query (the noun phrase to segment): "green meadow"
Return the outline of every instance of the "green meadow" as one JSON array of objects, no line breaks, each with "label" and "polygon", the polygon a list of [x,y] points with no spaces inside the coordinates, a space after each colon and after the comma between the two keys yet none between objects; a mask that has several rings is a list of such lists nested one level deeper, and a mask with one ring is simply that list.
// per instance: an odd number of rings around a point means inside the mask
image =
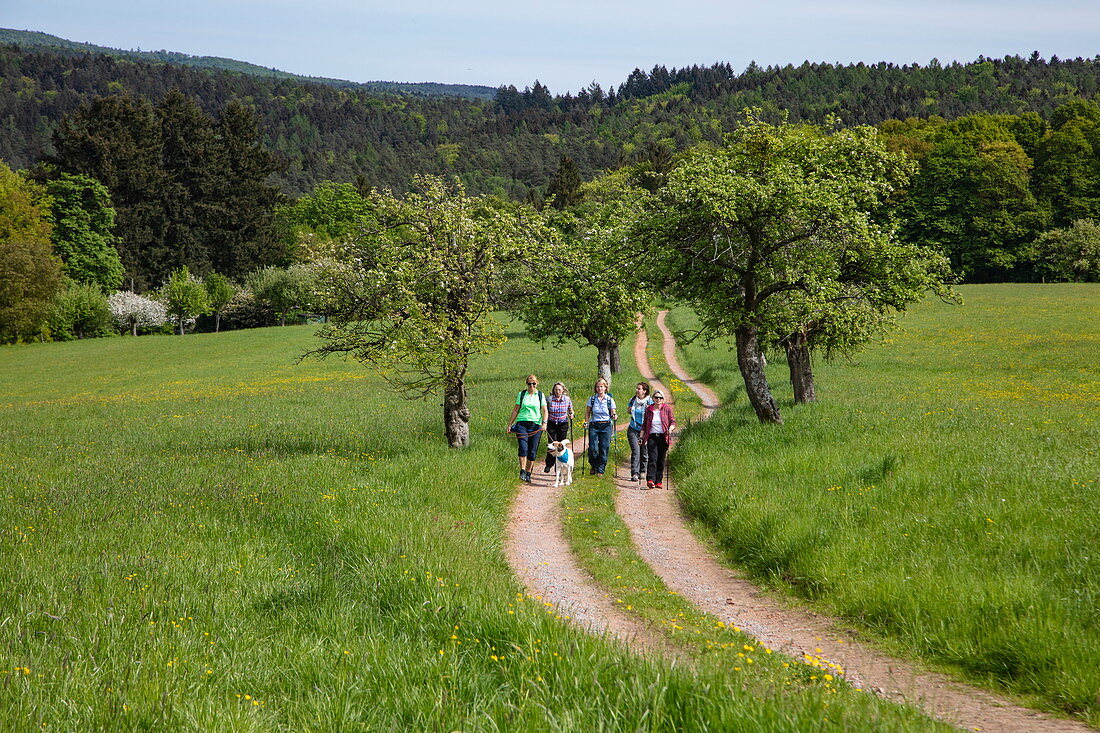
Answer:
[{"label": "green meadow", "polygon": [[[762,428],[750,411],[729,345],[692,343],[681,350],[684,366],[717,388],[726,406],[711,421],[693,426],[673,456],[682,501],[733,562],[764,582],[848,619],[897,653],[919,657],[985,685],[1019,695],[1028,703],[1100,723],[1100,285],[965,285],[963,306],[931,300],[913,309],[886,342],[849,358],[816,362],[819,403],[794,407],[784,359],[774,354],[768,375],[784,412],[784,425]],[[690,312],[678,308],[669,320],[673,330],[690,330],[696,322]]]},{"label": "green meadow", "polygon": [[751,689],[724,664],[689,664],[637,657],[609,641],[572,629],[543,601],[522,595],[501,552],[502,531],[516,482],[514,445],[503,429],[524,375],[535,370],[547,384],[560,377],[584,395],[596,361],[591,351],[540,348],[515,332],[502,350],[472,365],[473,448],[455,452],[444,447],[438,403],[402,401],[361,365],[339,361],[293,363],[314,341],[309,326],[200,335],[131,337],[3,348],[0,355],[0,726],[7,730],[506,730],[925,730],[932,724],[909,710],[825,686],[805,674],[780,686]]}]

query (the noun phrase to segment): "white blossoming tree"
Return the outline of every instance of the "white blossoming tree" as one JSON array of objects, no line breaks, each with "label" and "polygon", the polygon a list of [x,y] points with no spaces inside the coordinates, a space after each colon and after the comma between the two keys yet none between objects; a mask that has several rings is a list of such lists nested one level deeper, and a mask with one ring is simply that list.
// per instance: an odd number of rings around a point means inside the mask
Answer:
[{"label": "white blossoming tree", "polygon": [[164,304],[129,291],[118,291],[108,297],[108,306],[114,320],[120,328],[130,331],[132,335],[137,336],[139,328],[155,328],[165,325],[168,319],[167,310]]}]

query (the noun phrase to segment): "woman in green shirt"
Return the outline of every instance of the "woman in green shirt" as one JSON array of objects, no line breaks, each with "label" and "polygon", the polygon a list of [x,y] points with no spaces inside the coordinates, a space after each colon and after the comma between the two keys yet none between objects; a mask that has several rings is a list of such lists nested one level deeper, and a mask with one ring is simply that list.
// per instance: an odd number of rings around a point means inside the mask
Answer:
[{"label": "woman in green shirt", "polygon": [[520,480],[531,483],[531,472],[537,456],[542,431],[546,429],[548,415],[545,396],[538,389],[538,378],[534,375],[529,375],[526,380],[526,389],[520,392],[517,396],[513,412],[509,420],[507,431],[516,435],[518,444],[519,466]]}]

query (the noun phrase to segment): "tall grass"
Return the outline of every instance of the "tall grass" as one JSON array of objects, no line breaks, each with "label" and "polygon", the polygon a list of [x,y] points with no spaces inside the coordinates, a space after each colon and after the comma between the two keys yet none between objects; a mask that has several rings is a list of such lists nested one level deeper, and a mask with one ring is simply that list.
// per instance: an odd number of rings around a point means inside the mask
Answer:
[{"label": "tall grass", "polygon": [[[723,344],[711,351],[696,343],[683,350],[687,367],[715,385],[728,405],[712,421],[693,427],[672,460],[686,508],[711,528],[732,560],[767,582],[785,588],[859,624],[898,649],[957,670],[974,680],[1028,697],[1035,704],[1078,715],[1095,725],[1100,722],[1100,363],[1100,287],[1093,285],[1001,285],[964,287],[965,306],[925,302],[905,317],[901,332],[850,360],[816,364],[820,403],[793,407],[784,362],[774,358],[768,374],[784,409],[784,426],[759,426],[745,400],[733,355]],[[692,313],[676,310],[672,327],[686,330],[696,325]]]},{"label": "tall grass", "polygon": [[177,337],[124,338],[4,348],[0,353],[0,727],[6,730],[182,729],[257,730],[427,729],[432,730],[811,730],[874,725],[875,710],[832,715],[825,695],[792,707],[783,697],[756,698],[730,675],[640,658],[565,625],[550,607],[521,595],[501,552],[502,527],[515,485],[515,450],[504,424],[526,373],[588,385],[595,356],[575,349],[545,350],[519,337],[472,367],[473,448],[461,452],[445,449],[438,404],[401,401],[362,366],[337,361],[292,363],[313,342],[311,328],[300,327]]}]

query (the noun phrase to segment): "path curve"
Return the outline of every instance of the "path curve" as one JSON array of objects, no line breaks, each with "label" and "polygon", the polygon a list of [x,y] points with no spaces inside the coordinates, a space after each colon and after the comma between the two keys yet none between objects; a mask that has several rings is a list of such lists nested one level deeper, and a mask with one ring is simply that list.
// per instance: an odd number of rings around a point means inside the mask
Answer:
[{"label": "path curve", "polygon": [[[617,509],[629,528],[636,549],[666,585],[705,612],[756,637],[762,644],[800,659],[806,653],[840,665],[849,681],[859,688],[868,689],[888,699],[913,703],[937,719],[974,730],[1020,732],[1083,732],[1094,730],[1078,722],[1049,716],[924,669],[913,662],[890,657],[860,642],[835,620],[809,612],[791,608],[765,594],[743,576],[723,564],[692,534],[673,491],[639,490],[620,466],[616,473]],[[672,374],[701,397],[706,417],[720,404],[713,390],[689,377],[676,358],[674,338],[665,323],[666,310],[658,314],[657,324],[662,331],[664,356]],[[647,335],[641,330],[635,346],[635,358],[644,379],[656,380],[647,355]]]}]

